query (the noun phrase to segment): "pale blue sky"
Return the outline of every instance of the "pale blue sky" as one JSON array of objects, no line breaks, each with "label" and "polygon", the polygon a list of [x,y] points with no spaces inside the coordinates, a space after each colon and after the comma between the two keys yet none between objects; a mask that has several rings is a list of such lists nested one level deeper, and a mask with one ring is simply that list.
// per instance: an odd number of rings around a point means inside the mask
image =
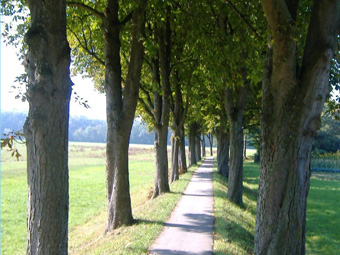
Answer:
[{"label": "pale blue sky", "polygon": [[[10,46],[6,46],[1,40],[1,111],[11,111],[28,112],[28,102],[23,103],[20,99],[15,99],[17,93],[10,87],[16,83],[14,83],[15,77],[24,72],[24,69],[17,57],[16,54],[17,49]],[[88,100],[88,104],[90,105],[90,109],[87,109],[80,105],[72,99],[70,107],[70,112],[71,116],[85,116],[91,119],[99,119],[104,120],[106,119],[105,102],[105,98],[104,94],[101,94],[94,89],[91,79],[83,79],[79,76],[75,77],[72,77],[72,81],[76,84],[72,87],[80,96]],[[10,91],[14,91],[11,94]]]}]

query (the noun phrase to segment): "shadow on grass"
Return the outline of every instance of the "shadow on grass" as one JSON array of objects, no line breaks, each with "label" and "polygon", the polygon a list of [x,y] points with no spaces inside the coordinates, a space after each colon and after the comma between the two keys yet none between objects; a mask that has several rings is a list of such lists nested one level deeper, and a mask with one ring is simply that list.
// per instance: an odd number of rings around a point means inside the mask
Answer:
[{"label": "shadow on grass", "polygon": [[231,219],[231,218],[220,217],[215,220],[218,221],[221,226],[223,226],[224,230],[220,231],[219,239],[220,238],[221,238],[227,243],[237,247],[242,250],[249,254],[253,252],[254,242],[254,233],[251,232],[246,229],[237,222],[232,220]]},{"label": "shadow on grass", "polygon": [[162,221],[157,221],[142,219],[134,219],[134,224],[138,225],[143,224],[149,224],[153,225],[158,224],[158,225],[162,225],[165,223]]},{"label": "shadow on grass", "polygon": [[[254,208],[254,202],[256,205],[257,196],[257,189],[252,189],[246,186],[243,187],[244,204],[241,207],[232,203],[227,199],[228,179],[222,176],[215,171],[214,171],[213,176],[215,184],[214,185],[214,196],[217,201],[215,207],[215,219],[216,235],[215,240],[216,250],[216,254],[250,254],[253,252],[254,242],[254,221],[256,213],[256,206]],[[248,184],[253,186],[258,183],[258,166],[255,165],[245,170],[246,174],[244,181]]]}]

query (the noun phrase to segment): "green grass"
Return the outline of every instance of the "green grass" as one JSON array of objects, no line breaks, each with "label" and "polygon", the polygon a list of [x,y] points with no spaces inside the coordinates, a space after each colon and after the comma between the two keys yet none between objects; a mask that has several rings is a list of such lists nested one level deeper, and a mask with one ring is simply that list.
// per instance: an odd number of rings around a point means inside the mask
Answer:
[{"label": "green grass", "polygon": [[[214,251],[216,255],[227,254],[252,254],[254,246],[254,234],[256,211],[256,204],[259,175],[259,165],[248,161],[244,162],[244,193],[243,198],[245,206],[241,208],[233,204],[226,198],[227,190],[227,179],[216,173],[216,167],[213,175],[214,185],[215,228]],[[307,204],[306,246],[306,254],[312,255],[321,254],[326,255],[339,254],[340,246],[340,174],[313,174],[311,178],[311,184]]]},{"label": "green grass", "polygon": [[258,172],[258,168],[257,165],[246,163],[244,169],[244,194],[243,198],[244,202],[244,208],[235,205],[228,200],[226,196],[227,192],[227,179],[218,174],[216,170],[216,164],[213,173],[214,197],[215,223],[214,254],[218,255],[221,254],[248,254],[253,251],[253,244],[255,223],[256,205],[256,193],[253,192],[257,189],[256,176]]},{"label": "green grass", "polygon": [[310,190],[309,192],[307,210],[307,223],[306,227],[307,235],[306,246],[308,254],[314,255],[323,254],[332,254],[336,255],[339,254],[340,248],[340,174],[321,173],[315,174],[313,173],[311,180]]},{"label": "green grass", "polygon": [[[154,200],[148,200],[153,187],[154,177],[154,153],[152,147],[130,146],[130,186],[133,214],[138,223],[130,227],[123,227],[107,235],[103,235],[106,221],[105,159],[105,144],[79,143],[70,143],[69,149],[70,189],[69,234],[69,254],[144,254],[162,228],[163,222],[167,219],[191,177],[194,169],[190,168],[188,173],[181,176],[180,180],[171,185],[172,192],[161,196]],[[6,151],[2,151],[1,160],[1,254],[24,254],[26,247],[26,216],[27,196],[25,147],[20,145],[19,150],[23,156],[19,162],[9,156]]]}]

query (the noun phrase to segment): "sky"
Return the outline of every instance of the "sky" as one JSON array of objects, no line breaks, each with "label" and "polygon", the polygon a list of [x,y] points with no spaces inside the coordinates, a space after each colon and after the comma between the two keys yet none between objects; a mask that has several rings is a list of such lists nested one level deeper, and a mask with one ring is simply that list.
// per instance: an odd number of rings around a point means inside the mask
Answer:
[{"label": "sky", "polygon": [[[1,40],[1,112],[9,111],[28,112],[28,103],[14,98],[18,93],[10,88],[14,85],[19,85],[14,82],[16,77],[24,72],[24,68],[16,55],[17,49],[11,46],[6,46]],[[71,77],[74,84],[73,89],[78,95],[88,101],[90,108],[87,109],[74,100],[73,95],[72,96],[70,106],[70,116],[85,116],[90,119],[106,120],[105,99],[105,95],[100,93],[96,90],[95,90],[91,79],[83,79],[81,76]]]}]

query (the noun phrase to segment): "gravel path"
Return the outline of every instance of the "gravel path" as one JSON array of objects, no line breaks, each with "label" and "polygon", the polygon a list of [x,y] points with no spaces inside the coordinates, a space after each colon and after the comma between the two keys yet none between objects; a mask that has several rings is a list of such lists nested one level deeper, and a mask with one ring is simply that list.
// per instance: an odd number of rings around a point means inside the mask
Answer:
[{"label": "gravel path", "polygon": [[202,165],[197,169],[182,196],[171,215],[168,221],[165,222],[163,230],[150,249],[150,254],[167,255],[213,255],[213,193],[212,178],[213,158],[211,157],[206,159]]}]

